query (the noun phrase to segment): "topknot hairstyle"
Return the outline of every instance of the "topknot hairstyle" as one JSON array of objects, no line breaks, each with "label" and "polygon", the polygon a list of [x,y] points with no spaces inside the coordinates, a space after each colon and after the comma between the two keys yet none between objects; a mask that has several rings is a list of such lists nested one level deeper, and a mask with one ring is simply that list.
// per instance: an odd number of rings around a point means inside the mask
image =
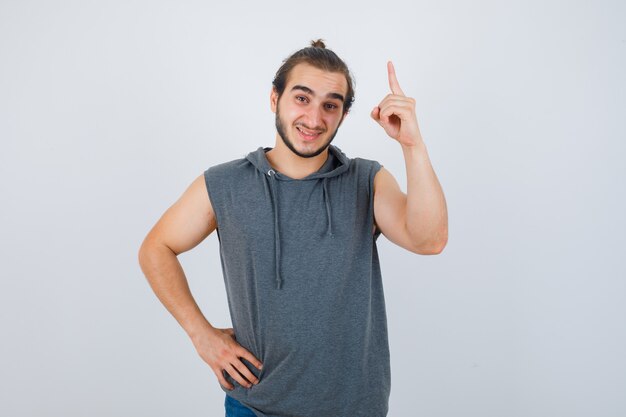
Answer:
[{"label": "topknot hairstyle", "polygon": [[310,46],[297,51],[283,61],[283,63],[276,73],[275,77],[272,83],[280,98],[284,91],[288,77],[292,69],[297,65],[301,63],[305,63],[322,70],[330,72],[338,72],[343,74],[346,78],[348,89],[343,105],[343,113],[348,113],[355,99],[354,94],[354,85],[352,77],[346,64],[331,50],[326,48],[323,39],[318,39],[310,42]]},{"label": "topknot hairstyle", "polygon": [[326,48],[322,38],[317,40],[311,41],[311,47]]}]

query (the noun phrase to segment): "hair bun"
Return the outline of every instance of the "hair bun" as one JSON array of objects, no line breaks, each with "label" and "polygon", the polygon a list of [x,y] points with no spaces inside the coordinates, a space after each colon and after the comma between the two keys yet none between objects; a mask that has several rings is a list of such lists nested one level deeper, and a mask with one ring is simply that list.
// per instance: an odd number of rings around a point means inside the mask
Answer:
[{"label": "hair bun", "polygon": [[323,39],[319,39],[317,40],[311,41],[311,47],[320,48],[321,48],[325,49],[326,47],[323,41]]}]

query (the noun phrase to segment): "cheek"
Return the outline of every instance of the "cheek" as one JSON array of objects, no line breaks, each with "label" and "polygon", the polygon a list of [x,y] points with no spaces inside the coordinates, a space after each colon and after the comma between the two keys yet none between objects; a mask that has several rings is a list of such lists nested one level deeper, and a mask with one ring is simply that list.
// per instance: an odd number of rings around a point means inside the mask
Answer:
[{"label": "cheek", "polygon": [[331,116],[330,121],[331,124],[335,126],[339,125],[341,121],[341,115],[338,114],[338,115]]},{"label": "cheek", "polygon": [[286,109],[283,111],[282,107],[281,110],[281,116],[286,123],[292,124],[303,116],[302,112],[298,111],[298,109]]}]

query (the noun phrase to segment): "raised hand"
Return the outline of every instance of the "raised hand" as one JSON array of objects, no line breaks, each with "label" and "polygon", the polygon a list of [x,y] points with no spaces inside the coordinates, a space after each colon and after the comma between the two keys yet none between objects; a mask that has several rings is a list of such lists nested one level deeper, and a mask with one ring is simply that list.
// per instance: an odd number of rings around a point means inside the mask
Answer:
[{"label": "raised hand", "polygon": [[398,82],[392,62],[388,61],[387,65],[389,84],[391,91],[371,112],[371,117],[381,126],[390,137],[397,140],[401,145],[408,146],[413,146],[420,143],[422,139],[417,120],[415,109],[415,99],[405,96]]}]

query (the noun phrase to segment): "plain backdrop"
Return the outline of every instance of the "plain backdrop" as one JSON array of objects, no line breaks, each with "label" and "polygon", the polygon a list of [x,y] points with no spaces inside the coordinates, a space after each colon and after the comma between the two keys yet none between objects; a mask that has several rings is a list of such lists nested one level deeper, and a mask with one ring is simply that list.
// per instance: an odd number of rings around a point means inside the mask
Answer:
[{"label": "plain backdrop", "polygon": [[[620,1],[419,1],[351,2],[55,1],[0,1],[0,307],[0,416],[222,416],[224,395],[213,372],[198,355],[187,335],[154,295],[140,269],[136,254],[148,230],[205,168],[275,144],[274,116],[269,105],[270,82],[284,58],[319,37],[347,63],[356,80],[356,102],[334,141],[348,156],[379,160],[406,190],[405,166],[400,147],[368,115],[389,91],[385,62],[393,60],[403,92],[416,99],[417,118],[435,171],[444,189],[449,211],[449,242],[440,256],[422,256],[410,253],[381,237],[378,241],[386,297],[392,366],[392,387],[389,416],[468,417],[626,416],[625,254],[626,6]],[[213,326],[231,328],[216,233],[179,257],[196,300]]]}]

